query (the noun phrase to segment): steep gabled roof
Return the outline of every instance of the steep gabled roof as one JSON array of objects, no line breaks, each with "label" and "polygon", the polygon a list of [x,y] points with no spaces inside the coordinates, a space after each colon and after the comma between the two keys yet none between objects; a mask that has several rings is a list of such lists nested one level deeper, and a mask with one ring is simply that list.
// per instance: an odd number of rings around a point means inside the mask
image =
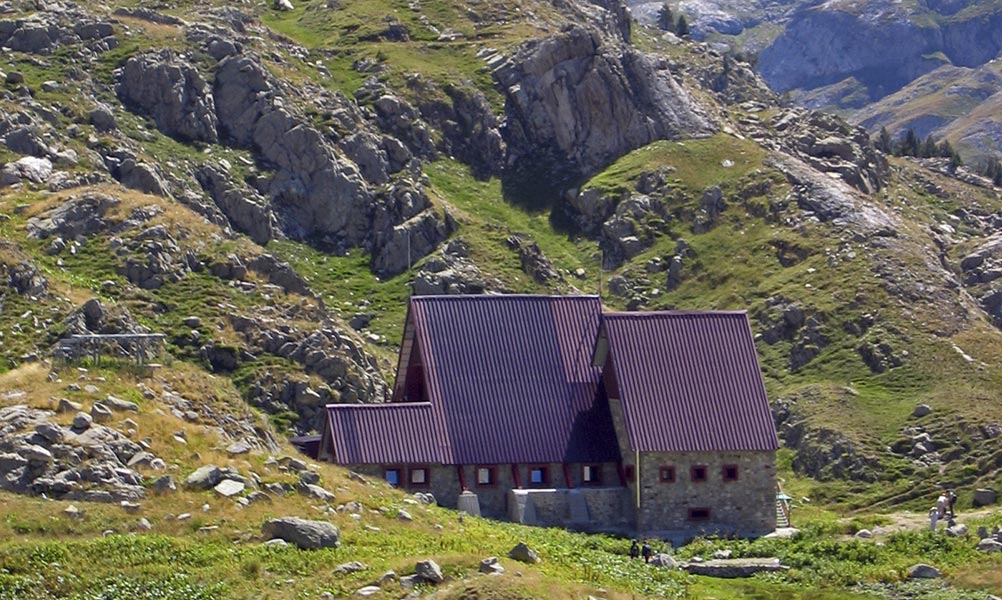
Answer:
[{"label": "steep gabled roof", "polygon": [[[424,427],[385,425],[380,436],[356,442],[363,445],[376,445],[387,436],[436,438],[442,450],[440,462],[447,464],[477,464],[614,461],[620,457],[605,397],[598,392],[599,370],[591,365],[592,346],[598,331],[601,306],[597,296],[424,296],[411,298],[399,365],[395,400],[404,400],[405,378],[423,375],[429,408]],[[353,411],[351,407],[329,406],[333,439],[351,434],[336,417]],[[414,348],[420,351],[421,369],[408,369]],[[349,456],[385,456],[380,449],[373,447]],[[338,452],[335,459],[344,465],[352,462]],[[404,443],[385,441],[390,446]]]},{"label": "steep gabled roof", "polygon": [[630,447],[642,452],[753,450],[776,450],[778,444],[750,327],[745,312],[655,312],[651,313],[607,313],[603,315],[601,332],[596,345],[596,363],[606,363],[603,353],[609,357],[624,412]]}]

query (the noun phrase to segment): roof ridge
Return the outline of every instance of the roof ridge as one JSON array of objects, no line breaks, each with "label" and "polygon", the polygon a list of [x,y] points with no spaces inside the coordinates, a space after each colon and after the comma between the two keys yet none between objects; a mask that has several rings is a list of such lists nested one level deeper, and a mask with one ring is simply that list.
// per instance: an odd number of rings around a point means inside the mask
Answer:
[{"label": "roof ridge", "polygon": [[368,409],[391,408],[407,407],[424,408],[432,408],[432,402],[382,402],[380,403],[330,403],[325,405],[325,409]]}]

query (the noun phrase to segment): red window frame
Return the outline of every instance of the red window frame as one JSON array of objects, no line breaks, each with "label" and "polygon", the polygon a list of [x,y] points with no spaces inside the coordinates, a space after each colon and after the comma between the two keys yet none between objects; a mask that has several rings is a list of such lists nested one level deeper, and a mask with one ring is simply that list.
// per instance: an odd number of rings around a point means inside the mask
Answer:
[{"label": "red window frame", "polygon": [[693,482],[706,482],[708,478],[708,469],[706,465],[693,465],[690,469],[690,480]]},{"label": "red window frame", "polygon": [[[528,479],[527,484],[531,487],[546,487],[550,485],[550,466],[546,464],[536,464],[528,466]],[[532,481],[532,472],[537,469],[542,471],[542,481],[537,483]]]},{"label": "red window frame", "polygon": [[694,507],[688,509],[688,521],[707,521],[711,519],[711,509],[708,507]]},{"label": "red window frame", "polygon": [[668,465],[659,467],[659,481],[663,483],[674,483],[676,480],[676,472],[675,467],[670,465]]},{"label": "red window frame", "polygon": [[[581,477],[582,485],[590,485],[594,486],[601,485],[603,478],[603,466],[599,463],[590,463],[581,465]],[[586,479],[586,470],[591,468],[592,475],[592,479]]]},{"label": "red window frame", "polygon": [[722,481],[727,482],[731,482],[738,481],[739,477],[739,472],[738,465],[734,464],[727,464],[722,466],[721,471],[721,475]]},{"label": "red window frame", "polygon": [[[474,471],[474,478],[476,487],[492,488],[497,486],[498,481],[497,476],[497,467],[494,465],[476,465]],[[481,469],[486,469],[489,474],[489,483],[481,483],[479,476]]]},{"label": "red window frame", "polygon": [[[384,467],[383,472],[383,479],[390,485],[394,487],[403,487],[408,479],[406,469],[401,466],[392,465]],[[397,483],[395,484],[390,482],[387,478],[387,474],[392,471],[397,472]]]},{"label": "red window frame", "polygon": [[[426,466],[411,466],[407,472],[407,487],[412,488],[426,488],[430,486],[430,468]],[[424,482],[413,482],[413,474],[419,471],[424,471]]]}]

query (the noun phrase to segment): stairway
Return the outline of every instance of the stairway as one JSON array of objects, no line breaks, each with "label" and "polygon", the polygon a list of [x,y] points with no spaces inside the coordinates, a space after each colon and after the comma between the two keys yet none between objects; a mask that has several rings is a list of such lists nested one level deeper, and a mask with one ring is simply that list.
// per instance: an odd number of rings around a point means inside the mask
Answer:
[{"label": "stairway", "polygon": [[790,527],[790,523],[786,513],[784,509],[782,500],[776,499],[776,528],[785,528]]}]

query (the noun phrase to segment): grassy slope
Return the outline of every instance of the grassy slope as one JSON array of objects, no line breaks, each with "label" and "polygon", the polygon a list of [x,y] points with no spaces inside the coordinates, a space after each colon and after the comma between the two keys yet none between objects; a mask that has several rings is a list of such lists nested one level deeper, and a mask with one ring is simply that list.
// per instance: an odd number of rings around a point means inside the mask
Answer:
[{"label": "grassy slope", "polygon": [[[341,470],[320,466],[341,502],[356,498],[368,506],[388,508],[389,515],[365,514],[361,523],[381,527],[378,534],[340,515],[331,518],[344,527],[346,544],[341,550],[309,553],[268,550],[252,543],[233,544],[255,531],[269,514],[317,514],[310,504],[297,497],[241,510],[203,494],[186,492],[144,503],[144,513],[154,524],[153,536],[98,538],[105,529],[127,532],[135,521],[113,506],[89,506],[85,522],[70,522],[60,513],[65,504],[0,494],[5,542],[0,548],[0,596],[43,576],[50,587],[66,594],[111,587],[119,575],[196,597],[171,577],[180,572],[202,586],[223,582],[227,596],[285,598],[327,590],[344,595],[391,568],[405,574],[414,558],[434,555],[452,576],[470,573],[481,556],[503,553],[519,538],[543,550],[543,566],[519,569],[525,574],[451,593],[486,598],[552,597],[557,587],[570,598],[603,586],[614,593],[732,597],[841,597],[846,577],[831,579],[829,591],[810,592],[836,573],[862,573],[863,579],[896,581],[907,564],[927,555],[925,537],[909,537],[905,549],[882,556],[844,556],[819,568],[804,564],[785,584],[764,579],[733,587],[694,578],[655,577],[622,559],[623,542],[470,520],[460,525],[450,512],[408,508],[419,515],[415,524],[402,524],[391,517],[402,497],[389,489],[355,486]],[[973,374],[946,340],[933,338],[906,317],[868,273],[862,252],[834,269],[827,268],[827,233],[819,225],[794,233],[755,215],[788,190],[782,179],[762,168],[763,151],[751,143],[719,135],[708,140],[655,144],[623,158],[590,183],[605,190],[628,189],[634,177],[655,167],[673,167],[680,212],[693,208],[703,188],[719,184],[727,195],[768,178],[773,184],[769,195],[732,204],[716,228],[696,236],[682,219],[669,224],[669,233],[621,271],[638,272],[649,257],[672,255],[676,237],[684,237],[698,253],[680,287],[654,300],[652,307],[757,308],[767,297],[780,294],[825,315],[832,342],[806,369],[791,374],[786,364],[789,343],[760,347],[772,397],[797,395],[811,418],[841,430],[872,449],[893,441],[917,401],[931,402],[944,429],[956,418],[999,419],[996,391],[1002,383],[995,368]],[[131,307],[138,319],[156,330],[181,335],[180,319],[190,314],[214,325],[210,333],[223,343],[237,340],[224,322],[228,304],[252,311],[268,300],[246,295],[209,276],[193,275],[156,293],[125,291],[104,238],[85,245],[77,256],[47,257],[42,243],[24,239],[25,219],[58,201],[48,194],[18,193],[0,198],[0,211],[12,217],[0,223],[0,237],[16,240],[49,278],[57,292],[77,304],[94,295]],[[386,61],[391,82],[416,69],[444,82],[458,77],[483,84],[486,78],[471,42],[438,43],[419,31],[404,5],[367,3],[364,13],[318,10],[323,3],[303,3],[292,13],[265,12],[266,23],[308,47],[332,51],[323,57],[333,74],[327,85],[350,94],[362,81],[349,65],[363,55]],[[461,165],[444,161],[426,167],[437,200],[454,211],[475,262],[515,291],[544,291],[519,270],[517,256],[503,246],[511,232],[529,233],[560,270],[586,269],[585,291],[596,287],[595,243],[555,231],[546,213],[531,213],[503,202],[497,181],[476,182]],[[294,264],[333,308],[350,316],[364,297],[377,315],[371,329],[387,341],[369,347],[389,368],[400,330],[409,274],[381,282],[367,272],[365,256],[333,257],[292,242],[271,243],[268,249]],[[870,374],[837,324],[846,313],[844,291],[866,290],[866,308],[888,311],[887,319],[909,331],[908,348],[916,360],[882,375]],[[263,471],[263,456],[236,462],[218,453],[216,442],[193,430],[198,445],[178,450],[162,435],[186,426],[157,416],[144,404],[140,435],[150,430],[156,452],[178,466],[179,473],[210,460]],[[9,295],[0,318],[5,358],[12,361],[35,348],[38,336],[30,331],[35,315],[48,314],[56,323],[73,306],[51,298],[37,303]],[[785,474],[790,491],[851,506],[910,489],[908,480],[883,489],[853,484],[819,484],[792,477],[787,456]],[[482,33],[454,18],[461,8],[430,1],[424,10],[486,45],[504,48],[532,30],[518,19]],[[110,66],[146,45],[177,45],[176,30],[139,26],[145,33],[108,56],[98,76],[110,77]],[[189,385],[223,386],[216,395],[236,402],[233,384],[204,375],[194,358],[173,347],[181,359],[164,376],[193,380]],[[997,589],[997,580],[979,581],[969,553],[958,545],[941,549],[953,582]],[[899,207],[925,219],[954,209],[898,183],[891,193]],[[967,352],[994,366],[1002,353],[988,329],[970,329],[952,338]],[[362,40],[365,30],[381,28],[382,17],[391,13],[411,27],[412,42],[395,44]],[[147,149],[160,159],[200,161],[200,152],[151,132]],[[857,525],[832,525],[833,513],[811,509],[802,518],[821,523],[806,554],[826,555],[823,527],[850,528]],[[803,250],[807,258],[790,268],[777,263],[773,242],[778,238]],[[27,387],[45,374],[26,369],[5,374],[0,392]],[[184,209],[173,205],[162,219],[211,234]],[[215,239],[204,251],[212,255],[250,249],[247,242]],[[25,73],[31,84],[62,76],[63,63],[54,60],[49,67]],[[331,567],[356,558],[370,565],[363,573],[347,576],[330,575]],[[147,127],[141,119],[125,118],[122,128],[139,136]],[[51,389],[33,388],[30,402],[45,407]],[[187,525],[162,519],[183,510],[197,514]],[[114,189],[130,206],[154,200]],[[137,399],[127,376],[118,395]],[[147,310],[156,301],[172,308],[163,314]],[[200,525],[220,525],[216,533],[194,533]],[[730,170],[719,166],[724,157],[737,163]],[[266,365],[271,369],[297,371],[292,365]],[[106,279],[118,284],[109,291],[100,286]],[[208,513],[198,513],[206,500],[212,507]],[[623,300],[606,297],[616,307]]]}]

